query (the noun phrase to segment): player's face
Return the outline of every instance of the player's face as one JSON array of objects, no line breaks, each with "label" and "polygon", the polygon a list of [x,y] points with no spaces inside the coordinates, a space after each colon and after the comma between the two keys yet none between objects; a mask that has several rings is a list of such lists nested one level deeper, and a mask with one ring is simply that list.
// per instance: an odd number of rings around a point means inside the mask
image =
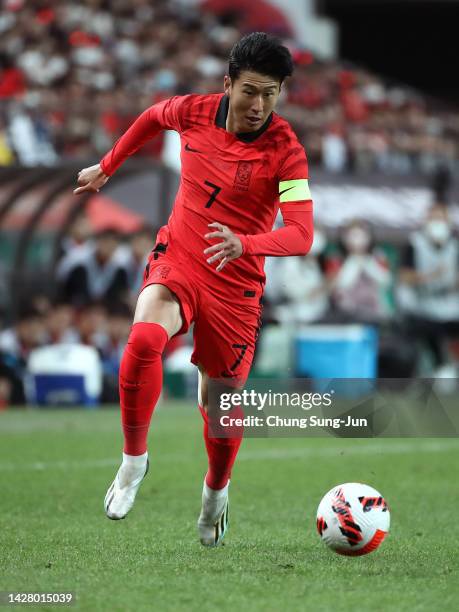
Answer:
[{"label": "player's face", "polygon": [[249,71],[242,71],[237,79],[233,81],[225,75],[224,89],[230,100],[227,124],[228,132],[250,132],[258,130],[263,124],[274,109],[280,93],[280,83],[275,78]]}]

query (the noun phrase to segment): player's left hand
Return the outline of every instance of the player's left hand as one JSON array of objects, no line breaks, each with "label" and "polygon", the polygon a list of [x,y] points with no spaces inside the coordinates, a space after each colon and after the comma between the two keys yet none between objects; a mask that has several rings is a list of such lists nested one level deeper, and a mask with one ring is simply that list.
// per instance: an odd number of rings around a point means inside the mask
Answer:
[{"label": "player's left hand", "polygon": [[216,261],[221,260],[216,269],[218,272],[222,270],[225,265],[230,261],[242,256],[243,250],[241,241],[228,227],[216,222],[214,222],[207,225],[211,228],[215,228],[218,230],[207,234],[203,237],[207,239],[216,238],[220,238],[224,241],[205,249],[203,254],[207,255],[212,253],[216,253],[207,259],[207,263],[212,264]]}]

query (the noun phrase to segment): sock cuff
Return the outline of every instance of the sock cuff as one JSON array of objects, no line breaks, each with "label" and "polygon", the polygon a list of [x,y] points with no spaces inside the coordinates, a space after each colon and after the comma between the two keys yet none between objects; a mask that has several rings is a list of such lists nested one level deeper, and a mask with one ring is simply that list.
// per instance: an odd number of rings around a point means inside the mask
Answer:
[{"label": "sock cuff", "polygon": [[216,500],[226,496],[228,491],[230,481],[229,477],[226,483],[222,488],[218,489],[214,489],[209,486],[206,481],[207,475],[204,481],[204,493],[206,496]]},{"label": "sock cuff", "polygon": [[137,455],[131,455],[124,452],[123,453],[123,464],[127,464],[137,466],[141,466],[145,464],[148,458],[148,452],[144,452],[143,454]]},{"label": "sock cuff", "polygon": [[164,336],[166,344],[169,339],[168,333],[165,328],[161,324],[153,322],[147,322],[141,321],[139,322],[134,322],[131,328],[131,333],[136,329],[140,330],[144,333],[149,335],[152,334]]}]

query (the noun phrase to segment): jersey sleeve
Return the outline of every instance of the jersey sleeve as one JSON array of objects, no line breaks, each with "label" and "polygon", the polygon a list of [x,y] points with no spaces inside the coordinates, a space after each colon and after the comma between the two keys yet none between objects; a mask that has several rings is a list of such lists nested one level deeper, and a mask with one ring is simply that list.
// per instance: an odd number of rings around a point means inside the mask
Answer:
[{"label": "jersey sleeve", "polygon": [[152,106],[147,109],[140,115],[123,135],[118,139],[113,147],[102,159],[100,163],[102,170],[106,175],[111,176],[127,158],[136,152],[140,147],[153,138],[163,130],[174,130],[180,133],[183,129],[184,119],[184,110],[186,106],[186,101],[188,96],[175,96]]},{"label": "jersey sleeve", "polygon": [[278,171],[280,209],[285,226],[268,233],[238,236],[241,241],[244,255],[278,256],[276,257],[305,255],[311,249],[313,238],[313,220],[312,203],[308,179],[308,165],[304,149],[292,132],[283,146],[283,150],[287,149],[287,155],[283,158]]},{"label": "jersey sleeve", "polygon": [[296,137],[292,134],[291,138],[286,144],[287,154],[280,166],[278,174],[279,184],[279,195],[280,209],[282,213],[290,211],[312,211],[312,200],[309,185],[308,165],[306,155],[303,147],[298,141]]},{"label": "jersey sleeve", "polygon": [[313,238],[313,217],[312,210],[288,210],[282,212],[284,226],[273,231],[260,234],[246,235],[237,235],[241,241],[243,250],[243,255],[256,255],[282,257],[289,256],[298,256],[307,254],[312,246]]}]

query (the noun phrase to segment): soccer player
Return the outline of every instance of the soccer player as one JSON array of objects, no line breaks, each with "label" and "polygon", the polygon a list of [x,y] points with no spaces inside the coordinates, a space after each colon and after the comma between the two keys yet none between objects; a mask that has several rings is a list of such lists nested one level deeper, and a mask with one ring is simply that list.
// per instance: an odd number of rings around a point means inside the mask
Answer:
[{"label": "soccer player", "polygon": [[[162,130],[175,130],[180,134],[182,171],[180,186],[168,224],[161,228],[147,265],[130,335],[120,366],[120,397],[122,426],[125,440],[122,464],[105,498],[105,512],[110,519],[123,519],[133,505],[137,491],[148,469],[147,436],[151,417],[162,387],[162,354],[169,339],[175,335],[185,333],[194,321],[194,350],[191,360],[199,369],[199,406],[204,422],[204,437],[208,458],[208,468],[203,485],[202,508],[198,521],[199,538],[203,545],[214,546],[222,542],[228,523],[228,490],[230,475],[241,441],[242,433],[225,439],[209,436],[208,410],[209,381],[225,379],[232,388],[241,387],[246,380],[251,366],[261,313],[260,303],[265,281],[264,256],[304,255],[310,250],[313,237],[312,203],[308,183],[308,167],[304,150],[287,122],[274,112],[284,79],[292,74],[293,64],[289,51],[275,38],[260,32],[245,36],[231,49],[228,74],[224,79],[224,94],[176,96],[154,105],[143,112],[98,164],[79,172],[77,193],[99,190],[127,158]],[[271,231],[280,206],[284,227]]]}]

